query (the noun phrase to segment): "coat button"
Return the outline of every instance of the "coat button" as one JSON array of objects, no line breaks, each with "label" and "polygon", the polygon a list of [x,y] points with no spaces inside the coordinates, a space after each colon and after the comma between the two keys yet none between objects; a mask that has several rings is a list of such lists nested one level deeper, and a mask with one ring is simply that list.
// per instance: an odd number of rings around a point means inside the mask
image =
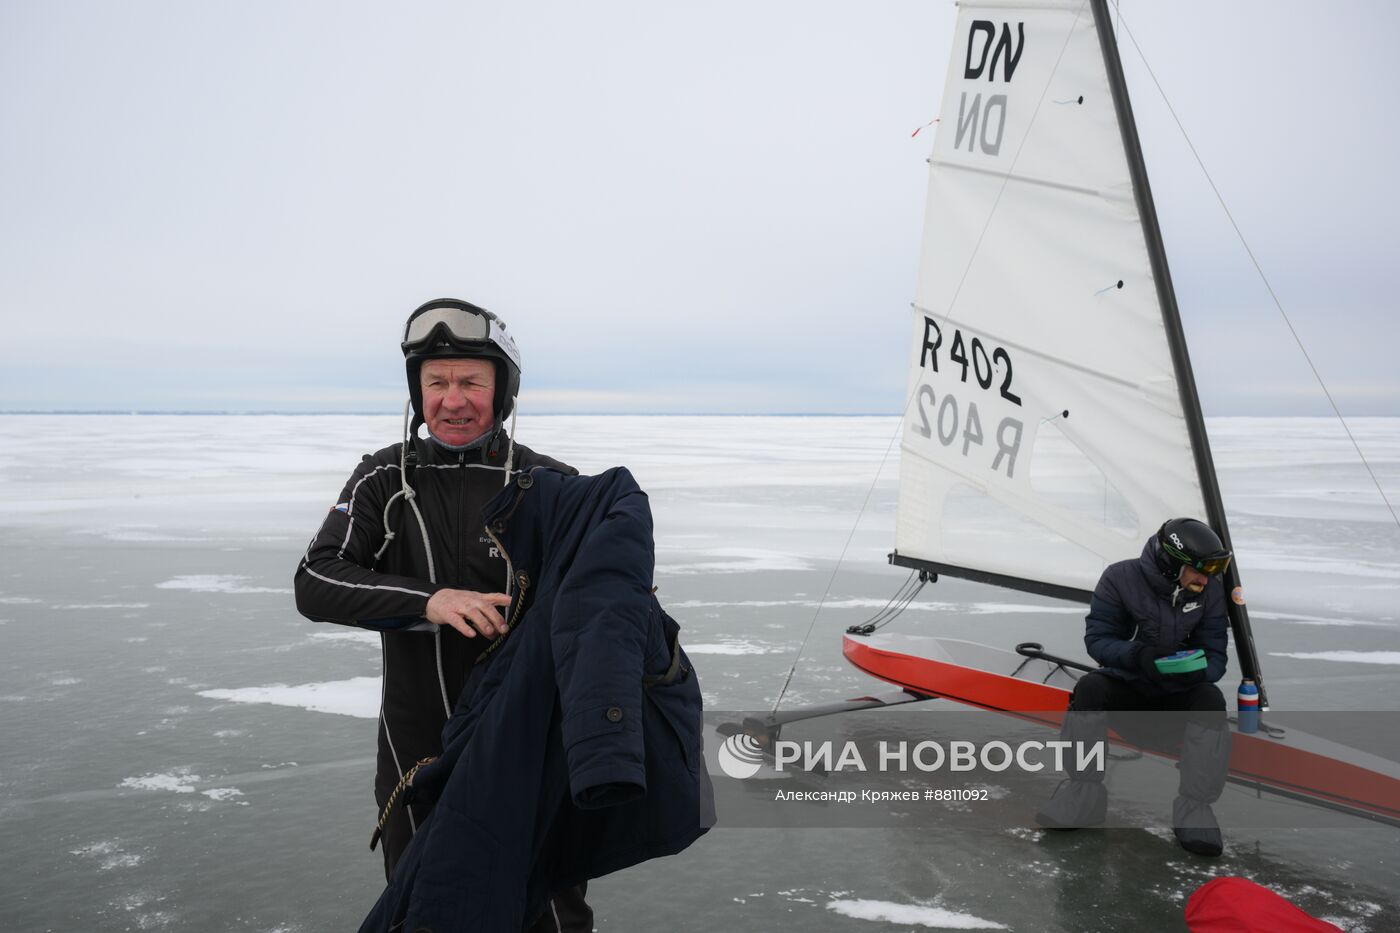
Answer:
[{"label": "coat button", "polygon": [[516,482],[519,488],[523,490],[531,488],[533,484],[533,476],[529,473],[522,473],[517,476]]},{"label": "coat button", "polygon": [[620,722],[623,718],[623,710],[620,708],[615,706],[609,708],[606,713],[606,716],[609,721],[615,723]]}]

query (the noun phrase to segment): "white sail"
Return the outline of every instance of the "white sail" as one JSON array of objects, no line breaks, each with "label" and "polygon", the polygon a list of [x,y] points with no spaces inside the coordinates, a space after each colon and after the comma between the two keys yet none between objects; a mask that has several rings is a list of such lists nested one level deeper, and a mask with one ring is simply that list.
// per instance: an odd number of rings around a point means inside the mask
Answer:
[{"label": "white sail", "polygon": [[962,0],[930,170],[924,238],[913,314],[896,536],[898,556],[1058,587],[1090,591],[1106,563],[1137,555],[1146,536],[1172,515],[1207,516],[1164,315],[1094,16],[1088,0],[1008,3]]}]

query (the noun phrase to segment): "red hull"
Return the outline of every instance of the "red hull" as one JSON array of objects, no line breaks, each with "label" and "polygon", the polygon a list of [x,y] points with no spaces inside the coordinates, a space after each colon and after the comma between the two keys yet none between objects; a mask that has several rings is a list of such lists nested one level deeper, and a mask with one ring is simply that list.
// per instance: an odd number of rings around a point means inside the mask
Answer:
[{"label": "red hull", "polygon": [[[1235,733],[1230,764],[1231,778],[1237,782],[1256,783],[1280,793],[1303,798],[1400,825],[1400,777],[1300,747],[1308,742],[1328,744],[1291,729],[1283,740],[1261,734]],[[1058,727],[1069,702],[1070,690],[1016,677],[883,648],[870,639],[846,635],[843,642],[843,655],[861,671],[906,689]]]}]

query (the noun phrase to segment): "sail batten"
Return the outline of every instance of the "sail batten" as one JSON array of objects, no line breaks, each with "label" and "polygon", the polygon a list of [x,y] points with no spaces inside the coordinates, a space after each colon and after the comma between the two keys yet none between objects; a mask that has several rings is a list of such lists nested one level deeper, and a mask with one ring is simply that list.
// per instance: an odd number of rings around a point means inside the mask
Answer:
[{"label": "sail batten", "polygon": [[1002,172],[952,161],[930,160],[930,164],[934,164],[953,170],[977,173],[1019,183],[1039,186],[1101,198],[1125,201],[1130,201],[1132,196],[1130,192],[1083,186],[1015,172]]}]

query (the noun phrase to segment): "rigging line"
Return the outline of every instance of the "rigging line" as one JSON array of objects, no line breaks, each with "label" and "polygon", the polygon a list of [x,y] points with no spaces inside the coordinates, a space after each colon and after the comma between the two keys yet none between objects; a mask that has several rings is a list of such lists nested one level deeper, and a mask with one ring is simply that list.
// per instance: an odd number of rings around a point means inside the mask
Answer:
[{"label": "rigging line", "polygon": [[[910,395],[896,423],[895,430],[883,455],[854,522],[820,599],[772,710],[777,712],[796,671],[821,611],[882,472],[890,451],[901,433],[905,418],[918,395],[915,390]],[[1069,43],[1073,37],[1088,1],[1084,0],[1077,11],[1023,136],[1000,187],[945,313],[944,324],[949,318],[972,265],[975,260],[1008,183],[1036,121]]]},{"label": "rigging line", "polygon": [[927,581],[920,580],[917,584],[901,601],[900,605],[885,618],[877,622],[873,619],[868,622],[871,632],[879,630],[893,621],[903,613],[912,603]]},{"label": "rigging line", "polygon": [[876,630],[899,616],[909,605],[922,587],[922,584],[916,582],[917,571],[911,571],[910,575],[888,602],[876,613],[862,623],[846,630],[850,632],[870,633]]},{"label": "rigging line", "polygon": [[1119,10],[1118,22],[1127,34],[1187,145],[1202,171],[1216,198],[1299,349],[1346,435],[1396,525],[1400,528],[1400,516],[1389,499],[1322,377],[1266,275],[1182,123],[1130,28]]},{"label": "rigging line", "polygon": [[911,587],[912,583],[918,572],[911,570],[908,576],[904,582],[896,592],[878,612],[873,615],[869,621],[881,617],[888,612],[895,603],[903,598],[906,593]]},{"label": "rigging line", "polygon": [[882,609],[866,622],[871,623],[896,617],[904,610],[920,588],[916,582],[917,572],[912,570],[910,578]]},{"label": "rigging line", "polygon": [[897,421],[895,430],[882,456],[871,483],[866,492],[862,504],[816,607],[811,620],[771,712],[777,713],[814,629],[818,618],[868,504],[891,451],[900,435],[908,405]]}]

